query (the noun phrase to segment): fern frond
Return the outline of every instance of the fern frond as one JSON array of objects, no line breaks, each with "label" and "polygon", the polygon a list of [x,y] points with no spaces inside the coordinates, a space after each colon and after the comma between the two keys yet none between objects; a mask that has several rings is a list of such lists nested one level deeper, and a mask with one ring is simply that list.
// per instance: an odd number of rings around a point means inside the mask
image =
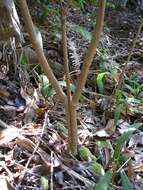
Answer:
[{"label": "fern frond", "polygon": [[71,39],[69,39],[68,42],[68,47],[70,50],[69,54],[72,62],[73,67],[77,69],[79,69],[81,62],[81,57],[77,51],[77,48],[75,42]]}]

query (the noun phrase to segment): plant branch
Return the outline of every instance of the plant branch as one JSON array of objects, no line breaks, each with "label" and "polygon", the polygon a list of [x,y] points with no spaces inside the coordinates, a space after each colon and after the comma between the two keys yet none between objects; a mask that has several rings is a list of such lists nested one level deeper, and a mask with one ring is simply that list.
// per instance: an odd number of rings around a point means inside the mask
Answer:
[{"label": "plant branch", "polygon": [[36,35],[35,34],[33,22],[30,14],[29,11],[26,0],[19,0],[20,9],[22,13],[24,20],[27,31],[30,37],[31,42],[37,54],[38,59],[40,64],[43,69],[43,70],[47,76],[51,84],[58,95],[61,101],[64,102],[66,97],[66,96],[59,84],[50,67],[42,49],[37,41]]},{"label": "plant branch", "polygon": [[62,36],[63,53],[64,57],[64,67],[66,80],[67,90],[67,102],[65,102],[65,109],[68,125],[68,146],[70,153],[75,154],[76,154],[77,150],[77,133],[76,112],[76,108],[72,106],[71,97],[70,80],[69,67],[69,63],[67,47],[67,42],[66,25],[66,9],[62,7],[61,10],[61,18]]},{"label": "plant branch", "polygon": [[67,87],[67,90],[68,102],[70,102],[71,98],[70,81],[69,66],[68,52],[67,49],[67,42],[66,27],[65,20],[66,10],[62,7],[61,19],[62,35],[62,41],[63,49],[64,65],[65,75]]},{"label": "plant branch", "polygon": [[102,32],[104,22],[104,18],[105,8],[106,0],[99,0],[98,3],[98,9],[96,21],[96,26],[93,32],[93,34],[91,42],[87,51],[84,59],[83,64],[80,75],[78,81],[75,93],[74,93],[72,102],[76,105],[78,103],[82,90],[84,86],[85,85],[89,70],[90,67],[94,57],[95,56],[98,45],[99,44],[100,36]]}]

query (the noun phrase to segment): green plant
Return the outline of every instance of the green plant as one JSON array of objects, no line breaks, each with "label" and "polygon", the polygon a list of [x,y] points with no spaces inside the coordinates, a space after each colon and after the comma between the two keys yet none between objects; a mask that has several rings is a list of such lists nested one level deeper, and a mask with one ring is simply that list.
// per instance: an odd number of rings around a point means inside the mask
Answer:
[{"label": "green plant", "polygon": [[133,190],[133,186],[129,180],[129,179],[125,172],[123,171],[125,170],[121,170],[120,173],[120,175],[123,187],[124,190]]},{"label": "green plant", "polygon": [[99,73],[97,76],[96,82],[100,93],[103,94],[104,92],[104,81],[106,73],[107,72],[102,72],[104,73]]},{"label": "green plant", "polygon": [[124,90],[129,92],[129,94],[130,92],[133,97],[134,95],[134,98],[140,98],[140,95],[143,90],[143,84],[140,84],[138,81],[138,80],[137,76],[133,76],[130,78],[126,77],[125,79],[125,83],[123,88]]},{"label": "green plant", "polygon": [[65,20],[66,16],[65,7],[60,9],[62,13],[61,16],[62,40],[63,48],[65,74],[66,78],[67,88],[67,94],[65,93],[59,84],[58,81],[54,75],[43,52],[43,50],[37,42],[35,33],[33,29],[33,24],[29,11],[27,4],[25,0],[19,0],[20,7],[22,14],[24,18],[25,25],[28,31],[33,47],[35,50],[40,63],[54,89],[65,108],[66,116],[67,117],[69,144],[68,142],[69,147],[69,151],[73,154],[77,154],[77,114],[76,110],[79,100],[81,96],[82,90],[86,82],[87,77],[89,72],[89,69],[91,65],[98,46],[100,37],[103,27],[104,20],[105,6],[106,1],[104,0],[100,1],[100,0],[98,2],[98,9],[96,21],[97,27],[94,29],[92,39],[87,50],[83,64],[82,66],[80,75],[78,79],[76,89],[72,97],[71,95],[70,82],[69,68],[68,61],[67,44],[66,27]]},{"label": "green plant", "polygon": [[116,143],[115,149],[114,150],[113,161],[118,163],[120,159],[120,155],[121,151],[122,148],[125,143],[126,142],[127,142],[135,130],[142,126],[142,123],[135,123],[131,125],[129,126],[131,127],[129,127],[127,132],[126,132],[121,135]]},{"label": "green plant", "polygon": [[49,180],[47,176],[41,176],[40,180],[41,186],[43,190],[48,190],[49,186]]},{"label": "green plant", "polygon": [[[39,79],[40,91],[42,95],[46,100],[50,97],[51,97],[55,94],[55,90],[54,89],[50,83],[47,77],[48,76],[46,76],[42,74],[42,75],[39,76]],[[58,81],[58,82],[61,87],[62,88],[66,88],[67,86],[66,81],[62,80],[64,81]],[[72,83],[70,86],[71,92],[75,92],[75,87]]]},{"label": "green plant", "polygon": [[108,190],[110,187],[110,182],[112,178],[112,173],[110,170],[108,171],[102,176],[101,176],[99,181],[96,186],[93,190]]},{"label": "green plant", "polygon": [[40,86],[40,91],[42,95],[46,100],[50,97],[52,97],[55,93],[53,89],[53,88],[49,82],[48,78],[44,75],[40,75],[42,76],[39,76]]}]

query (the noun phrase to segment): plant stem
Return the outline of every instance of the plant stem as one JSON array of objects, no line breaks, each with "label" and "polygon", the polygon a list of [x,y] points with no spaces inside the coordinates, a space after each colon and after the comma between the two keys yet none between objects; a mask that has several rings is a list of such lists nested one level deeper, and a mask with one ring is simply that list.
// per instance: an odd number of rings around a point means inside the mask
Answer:
[{"label": "plant stem", "polygon": [[69,152],[73,154],[76,154],[77,152],[77,121],[76,123],[77,118],[76,113],[76,109],[73,105],[72,107],[71,97],[70,80],[69,63],[67,47],[67,43],[66,26],[66,8],[61,7],[61,18],[62,36],[63,53],[64,57],[64,67],[66,80],[67,90],[67,102],[65,102],[65,110],[67,119],[68,127],[68,144]]},{"label": "plant stem", "polygon": [[43,70],[48,78],[51,84],[58,95],[61,101],[64,102],[66,96],[59,84],[50,67],[42,49],[37,41],[37,39],[34,31],[33,22],[30,14],[29,11],[26,0],[19,0],[20,9],[22,13],[24,20],[25,24],[25,28],[26,28],[28,33],[30,37],[31,42],[37,54],[38,59],[40,64],[43,69]]},{"label": "plant stem", "polygon": [[95,56],[98,45],[99,44],[100,36],[102,32],[104,22],[104,18],[105,8],[106,0],[99,0],[98,3],[98,9],[96,21],[96,26],[93,32],[93,34],[91,42],[87,51],[84,59],[83,64],[80,75],[78,81],[75,93],[74,93],[72,102],[76,105],[78,103],[82,90],[84,86],[85,85],[89,70],[90,67],[94,57]]}]

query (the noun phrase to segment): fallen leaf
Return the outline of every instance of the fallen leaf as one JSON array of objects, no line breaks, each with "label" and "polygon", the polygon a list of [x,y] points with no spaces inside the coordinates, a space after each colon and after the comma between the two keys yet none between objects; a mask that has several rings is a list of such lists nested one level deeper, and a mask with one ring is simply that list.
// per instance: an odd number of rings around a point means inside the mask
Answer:
[{"label": "fallen leaf", "polygon": [[19,136],[19,132],[20,132],[18,128],[14,127],[9,128],[5,129],[4,129],[0,131],[0,145],[4,145],[15,139],[15,138]]},{"label": "fallen leaf", "polygon": [[105,128],[103,129],[98,130],[95,134],[96,136],[101,137],[111,137],[109,136],[113,135],[114,131],[115,133],[116,126],[114,122],[114,119],[110,119],[107,124]]}]

